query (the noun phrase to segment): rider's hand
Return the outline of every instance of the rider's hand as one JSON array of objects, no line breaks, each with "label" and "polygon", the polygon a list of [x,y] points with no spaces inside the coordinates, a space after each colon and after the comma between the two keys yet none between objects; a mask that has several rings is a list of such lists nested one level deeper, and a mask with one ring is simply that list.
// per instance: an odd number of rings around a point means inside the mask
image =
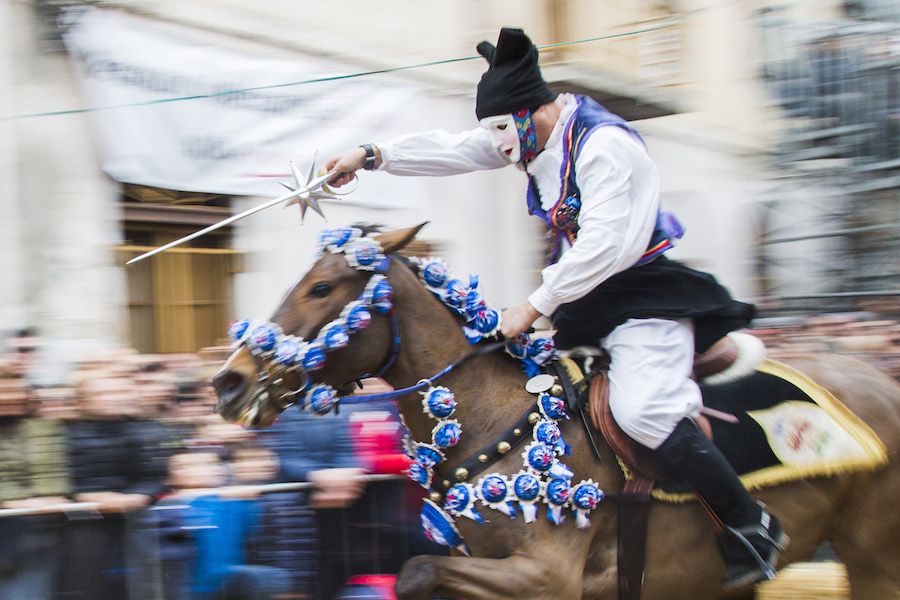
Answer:
[{"label": "rider's hand", "polygon": [[526,302],[519,305],[503,310],[501,316],[501,331],[504,337],[509,340],[528,330],[541,315],[530,303]]},{"label": "rider's hand", "polygon": [[343,508],[354,504],[362,494],[365,486],[365,481],[362,477],[365,473],[365,469],[357,468],[329,468],[312,471],[307,474],[307,479],[315,485],[309,501],[310,506],[314,508]]},{"label": "rider's hand", "polygon": [[365,150],[360,147],[356,147],[345,152],[341,155],[329,158],[324,165],[326,172],[334,170],[338,172],[337,176],[327,183],[332,187],[340,187],[352,181],[356,171],[363,168],[365,161]]}]

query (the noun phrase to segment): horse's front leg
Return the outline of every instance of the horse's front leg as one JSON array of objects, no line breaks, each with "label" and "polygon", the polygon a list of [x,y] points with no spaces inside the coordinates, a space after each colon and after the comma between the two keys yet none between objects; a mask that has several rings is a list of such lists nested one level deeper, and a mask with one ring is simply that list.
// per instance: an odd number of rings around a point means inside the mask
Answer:
[{"label": "horse's front leg", "polygon": [[582,598],[583,552],[570,556],[559,556],[549,553],[538,557],[519,554],[500,559],[435,556],[424,555],[411,558],[404,566],[398,578],[395,589],[398,600],[428,600],[434,594],[463,598],[467,600],[550,599],[564,600]]}]

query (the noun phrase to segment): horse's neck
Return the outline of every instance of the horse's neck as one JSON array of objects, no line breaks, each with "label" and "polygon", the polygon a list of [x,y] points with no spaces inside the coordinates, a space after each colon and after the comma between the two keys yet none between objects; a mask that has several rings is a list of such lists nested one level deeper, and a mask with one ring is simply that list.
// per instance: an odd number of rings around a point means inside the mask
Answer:
[{"label": "horse's neck", "polygon": [[[408,387],[434,375],[472,351],[462,332],[462,323],[424,288],[410,271],[405,270],[394,277],[395,299],[403,298],[403,304],[395,304],[395,313],[401,333],[401,345],[395,365],[384,377],[395,388]],[[486,443],[485,436],[511,424],[535,400],[523,389],[525,378],[516,362],[500,350],[488,355],[473,358],[432,384],[448,387],[457,398],[457,410],[455,416],[463,427],[462,446],[472,446],[477,443]],[[419,441],[429,441],[435,421],[423,413],[420,394],[409,394],[399,400],[399,407],[412,434]]]}]

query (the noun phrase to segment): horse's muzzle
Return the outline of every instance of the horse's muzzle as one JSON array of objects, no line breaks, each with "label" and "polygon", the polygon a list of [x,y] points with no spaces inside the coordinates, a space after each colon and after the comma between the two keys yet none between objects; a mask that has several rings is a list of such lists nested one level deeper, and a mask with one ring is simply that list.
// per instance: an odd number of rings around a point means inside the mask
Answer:
[{"label": "horse's muzzle", "polygon": [[218,400],[215,407],[216,414],[222,414],[224,409],[232,402],[242,397],[247,390],[248,382],[247,377],[235,370],[227,369],[221,371],[214,376],[212,380],[212,384],[218,395]]}]

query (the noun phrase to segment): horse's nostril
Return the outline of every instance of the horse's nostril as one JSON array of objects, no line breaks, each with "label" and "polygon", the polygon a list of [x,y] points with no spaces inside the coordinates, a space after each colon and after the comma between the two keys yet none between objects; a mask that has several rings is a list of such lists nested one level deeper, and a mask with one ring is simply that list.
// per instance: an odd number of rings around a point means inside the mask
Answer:
[{"label": "horse's nostril", "polygon": [[244,376],[235,371],[230,370],[218,374],[214,377],[212,383],[220,398],[223,402],[227,402],[237,397],[242,393],[246,383]]}]

